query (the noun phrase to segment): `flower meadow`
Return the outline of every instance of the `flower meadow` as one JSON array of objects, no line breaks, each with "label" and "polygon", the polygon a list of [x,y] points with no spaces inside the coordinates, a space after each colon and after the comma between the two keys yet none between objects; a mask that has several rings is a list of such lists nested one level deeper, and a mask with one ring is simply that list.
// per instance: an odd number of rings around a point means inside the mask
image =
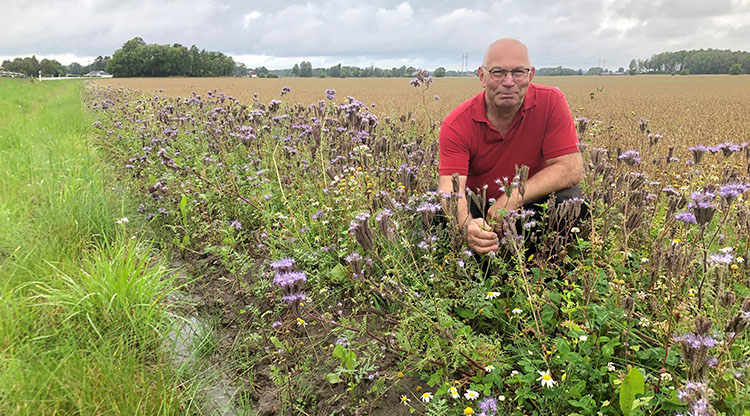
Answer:
[{"label": "flower meadow", "polygon": [[[750,251],[749,137],[728,137],[706,144],[676,144],[665,139],[647,115],[626,114],[623,128],[574,110],[586,168],[581,186],[587,199],[557,205],[548,200],[541,221],[527,212],[508,213],[505,219],[528,226],[510,227],[498,254],[481,257],[467,250],[451,216],[460,192],[483,204],[482,190],[458,190],[449,195],[437,195],[437,124],[444,115],[428,114],[427,102],[434,99],[428,74],[420,72],[402,88],[421,97],[425,108],[409,109],[414,114],[425,113],[424,123],[411,116],[380,116],[354,97],[342,97],[329,87],[309,105],[291,103],[292,88],[282,87],[276,99],[242,101],[216,90],[179,97],[87,84],[87,105],[97,116],[98,142],[108,153],[130,192],[142,201],[138,210],[167,248],[185,260],[195,278],[187,287],[205,300],[204,309],[216,315],[227,340],[218,346],[243,384],[242,398],[261,414],[598,415],[750,415],[750,341],[750,297],[747,262]],[[497,178],[506,192],[523,192],[524,169],[514,178]],[[592,214],[586,221],[563,228],[585,203]]]}]

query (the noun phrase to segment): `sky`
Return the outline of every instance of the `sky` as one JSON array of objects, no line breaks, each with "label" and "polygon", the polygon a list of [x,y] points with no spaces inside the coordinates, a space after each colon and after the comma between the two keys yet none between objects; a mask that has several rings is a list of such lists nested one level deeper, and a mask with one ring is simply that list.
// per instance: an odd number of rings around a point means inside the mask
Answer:
[{"label": "sky", "polygon": [[86,65],[98,56],[111,55],[131,38],[140,37],[147,43],[195,45],[200,49],[223,52],[252,68],[264,66],[270,69],[290,68],[303,60],[311,62],[313,67],[329,67],[337,64],[389,68],[405,65],[432,70],[440,66],[455,70],[462,70],[462,55],[468,55],[468,70],[475,70],[480,64],[485,49],[494,40],[505,37],[517,38],[528,46],[532,62],[537,68],[562,66],[576,69],[602,66],[612,69],[627,67],[631,59],[645,59],[659,52],[706,48],[750,50],[750,0],[527,0],[523,1],[371,0],[366,1],[202,0],[0,0],[0,60],[36,55],[38,59],[55,59],[64,64],[75,62]]}]

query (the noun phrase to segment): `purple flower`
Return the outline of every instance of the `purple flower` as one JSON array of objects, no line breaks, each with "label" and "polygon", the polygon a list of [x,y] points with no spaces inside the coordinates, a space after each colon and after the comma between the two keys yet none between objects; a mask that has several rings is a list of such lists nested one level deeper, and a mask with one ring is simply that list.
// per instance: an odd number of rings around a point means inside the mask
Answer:
[{"label": "purple flower", "polygon": [[330,100],[333,100],[335,96],[336,92],[334,89],[327,89],[326,92],[326,98]]},{"label": "purple flower", "polygon": [[416,78],[413,78],[409,83],[415,87],[418,87],[424,84],[427,88],[433,82],[433,78],[429,76],[429,72],[424,69],[419,69],[412,74]]},{"label": "purple flower", "polygon": [[635,165],[640,165],[641,161],[639,152],[635,150],[627,150],[618,156],[618,160],[620,160],[632,166]]},{"label": "purple flower", "polygon": [[481,410],[485,415],[490,416],[494,415],[497,410],[497,403],[495,399],[491,397],[487,397],[487,398],[480,402],[479,406]]},{"label": "purple flower", "polygon": [[282,325],[282,322],[280,321],[275,321],[272,323],[272,327],[275,328],[276,328]]},{"label": "purple flower", "polygon": [[711,220],[716,211],[717,206],[714,201],[716,196],[715,194],[707,191],[703,192],[696,192],[691,195],[692,202],[688,204],[688,208],[692,209],[696,219],[697,224],[702,225],[708,224]]},{"label": "purple flower", "polygon": [[733,183],[727,184],[719,187],[718,194],[728,203],[733,202],[737,197],[741,195],[748,190],[748,186],[744,185],[743,183]]},{"label": "purple flower", "polygon": [[284,86],[281,91],[281,96],[283,96],[290,92],[291,90],[291,88],[287,86]]},{"label": "purple flower", "polygon": [[680,212],[675,215],[675,219],[676,219],[683,222],[687,224],[696,224],[696,218],[693,212]]},{"label": "purple flower", "polygon": [[230,226],[236,229],[237,230],[241,230],[242,228],[242,224],[237,220],[232,220],[230,224]]},{"label": "purple flower", "polygon": [[270,266],[275,272],[280,273],[291,271],[295,264],[295,260],[292,258],[285,258],[278,260],[271,263]]},{"label": "purple flower", "polygon": [[707,262],[710,264],[719,265],[717,264],[725,265],[729,265],[734,260],[734,256],[731,251],[727,253],[710,253],[708,257]]}]

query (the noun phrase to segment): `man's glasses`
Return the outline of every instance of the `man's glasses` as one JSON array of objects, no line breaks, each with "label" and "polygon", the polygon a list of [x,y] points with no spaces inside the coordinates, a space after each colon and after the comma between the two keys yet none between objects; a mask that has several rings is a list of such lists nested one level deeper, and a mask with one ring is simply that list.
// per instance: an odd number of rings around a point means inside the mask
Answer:
[{"label": "man's glasses", "polygon": [[515,81],[521,81],[525,79],[528,75],[531,69],[529,68],[516,68],[512,70],[508,70],[499,68],[494,68],[491,70],[489,70],[485,67],[483,67],[491,76],[493,80],[497,81],[501,81],[505,79],[506,75],[510,73]]}]

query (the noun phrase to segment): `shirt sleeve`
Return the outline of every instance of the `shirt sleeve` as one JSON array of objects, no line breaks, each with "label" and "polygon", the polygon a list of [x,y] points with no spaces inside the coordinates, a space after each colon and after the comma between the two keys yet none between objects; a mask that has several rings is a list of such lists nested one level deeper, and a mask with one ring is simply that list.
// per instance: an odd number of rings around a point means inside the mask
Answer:
[{"label": "shirt sleeve", "polygon": [[467,176],[470,156],[468,144],[466,138],[459,135],[450,125],[442,124],[439,136],[439,175],[450,175],[457,173],[462,176]]},{"label": "shirt sleeve", "polygon": [[561,92],[559,98],[552,104],[550,109],[544,136],[542,150],[544,159],[547,160],[573,153],[579,152],[578,145],[578,139],[575,126],[567,101]]}]

